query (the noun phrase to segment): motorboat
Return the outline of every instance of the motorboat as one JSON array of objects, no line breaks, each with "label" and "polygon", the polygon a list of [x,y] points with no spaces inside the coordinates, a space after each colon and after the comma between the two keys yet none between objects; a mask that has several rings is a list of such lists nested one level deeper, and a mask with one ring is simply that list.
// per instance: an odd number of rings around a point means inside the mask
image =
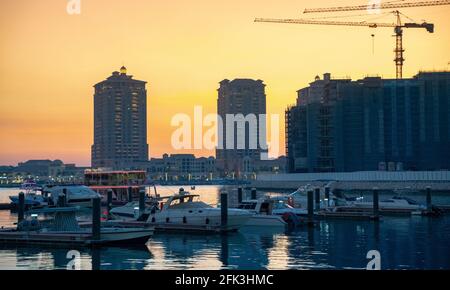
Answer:
[{"label": "motorboat", "polygon": [[0,241],[9,242],[31,244],[73,244],[82,245],[105,244],[114,244],[145,243],[153,234],[155,228],[150,225],[128,225],[118,222],[101,223],[100,230],[100,235],[98,239],[93,237],[92,223],[83,225],[79,223],[76,217],[76,213],[81,207],[54,207],[28,211],[26,219],[19,221],[16,228],[8,228],[0,230]]},{"label": "motorboat", "polygon": [[308,184],[298,188],[297,190],[287,195],[279,196],[271,198],[274,199],[285,202],[289,205],[294,208],[298,208],[302,207],[302,202],[303,204],[306,200],[307,196],[307,192],[313,189],[313,187],[309,184]]},{"label": "motorboat", "polygon": [[66,194],[66,201],[67,205],[71,206],[75,206],[90,207],[92,204],[92,199],[97,198],[101,198],[101,195],[93,190],[86,186],[80,185],[70,185],[66,186],[56,186],[43,188],[51,194],[49,198],[53,204],[57,204],[60,195]]},{"label": "motorboat", "polygon": [[[25,194],[25,206],[28,207],[40,207],[48,205],[47,200],[45,197],[35,192],[28,192],[26,193]],[[17,207],[19,203],[19,196],[9,196],[10,201],[11,199],[11,204],[15,207]]]},{"label": "motorboat", "polygon": [[[303,203],[306,203],[307,199],[307,195],[309,191],[315,191],[316,187],[310,184],[306,184],[306,185],[300,187],[295,191],[282,198],[284,200],[291,206],[295,208],[303,207],[302,206]],[[328,182],[320,187],[322,192],[323,196],[326,188],[330,188],[331,189],[336,182],[337,181],[328,181]],[[321,207],[328,207],[328,200],[323,199],[321,202]]]},{"label": "motorboat", "polygon": [[298,216],[307,216],[308,212],[307,209],[303,208],[295,208],[290,205],[286,202],[281,200],[276,200],[273,204],[273,206],[272,213],[276,215],[284,215],[287,213],[292,213]]},{"label": "motorboat", "polygon": [[298,216],[306,214],[306,212],[302,209],[295,209],[283,201],[269,198],[263,198],[255,200],[245,200],[240,203],[238,207],[240,209],[248,210],[254,213],[245,226],[280,227],[285,228],[288,226],[297,226],[302,222]]},{"label": "motorboat", "polygon": [[[416,201],[410,198],[402,196],[394,196],[394,197],[387,199],[379,201],[379,210],[397,210],[404,211],[402,210],[410,211],[414,211],[425,210],[426,206],[420,204]],[[366,202],[362,199],[352,202],[348,202],[349,205],[358,208],[362,208],[373,209],[373,202]]]},{"label": "motorboat", "polygon": [[146,199],[146,205],[143,212],[140,211],[139,202],[137,201],[130,202],[122,206],[111,209],[110,214],[112,219],[115,220],[133,221],[144,220],[146,221],[152,212],[156,212],[159,208],[159,204],[158,199],[153,200]]},{"label": "motorboat", "polygon": [[179,193],[172,196],[155,198],[153,202],[148,202],[143,213],[139,212],[139,204],[135,202],[129,203],[123,207],[115,208],[110,211],[113,216],[127,220],[141,220],[146,219],[148,224],[155,225],[157,230],[192,231],[236,231],[244,225],[254,215],[250,211],[238,209],[228,209],[227,227],[222,227],[221,222],[221,208],[216,208],[201,201],[199,195],[195,195],[180,189]]},{"label": "motorboat", "polygon": [[[42,195],[43,189],[37,185],[34,181],[26,181],[21,185],[21,189],[24,190],[25,204],[26,207],[39,207],[48,205],[46,196]],[[15,207],[17,207],[19,203],[19,197],[18,195],[16,196],[9,196],[10,201],[11,199],[11,204]],[[37,193],[41,192],[41,194]]]}]

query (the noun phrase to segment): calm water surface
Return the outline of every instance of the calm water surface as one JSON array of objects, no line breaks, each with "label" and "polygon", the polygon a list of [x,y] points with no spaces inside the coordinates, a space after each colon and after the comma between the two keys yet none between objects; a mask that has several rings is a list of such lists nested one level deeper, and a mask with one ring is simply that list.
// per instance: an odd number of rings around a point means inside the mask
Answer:
[{"label": "calm water surface", "polygon": [[[450,269],[450,215],[438,218],[412,217],[384,217],[380,223],[364,221],[334,221],[322,222],[315,228],[304,228],[291,232],[276,231],[267,229],[243,228],[240,232],[224,235],[155,234],[143,247],[126,248],[110,247],[99,250],[77,249],[81,255],[81,269],[226,269],[365,269],[368,262],[366,255],[369,250],[378,250],[381,254],[381,264],[383,269]],[[66,269],[69,261],[67,254],[72,248],[32,247],[15,247],[0,245],[0,269]],[[200,194],[205,202],[216,205],[221,187],[215,186],[197,186],[195,193]],[[0,225],[5,226],[12,225],[18,217],[8,211],[0,211]],[[16,194],[20,191],[16,189],[0,189],[0,203],[8,201],[8,195]],[[177,191],[179,187],[160,187],[157,191],[164,196]],[[432,197],[436,203],[450,204],[450,197],[445,195]],[[236,194],[230,195],[231,203],[235,202]],[[422,196],[412,196],[419,201],[425,200]],[[230,193],[235,191],[228,189]]]}]

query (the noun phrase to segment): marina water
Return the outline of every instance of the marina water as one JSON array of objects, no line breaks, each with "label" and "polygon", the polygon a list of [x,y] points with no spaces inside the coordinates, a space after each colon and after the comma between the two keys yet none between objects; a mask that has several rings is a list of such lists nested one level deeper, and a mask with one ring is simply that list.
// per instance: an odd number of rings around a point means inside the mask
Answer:
[{"label": "marina water", "polygon": [[[141,270],[164,269],[212,269],[250,269],[366,269],[368,262],[367,253],[374,249],[381,253],[381,269],[450,269],[450,215],[445,215],[437,218],[431,218],[418,216],[406,217],[383,217],[382,222],[343,220],[322,221],[314,228],[305,227],[289,232],[264,228],[244,228],[239,232],[226,235],[184,234],[155,234],[146,245],[139,247],[110,247],[99,249],[77,249],[40,246],[12,246],[0,245],[0,269],[67,269],[74,257],[79,258],[78,268],[83,270],[96,269],[106,270],[119,269],[136,269]],[[213,205],[217,205],[221,189],[229,192],[231,205],[237,201],[236,187],[206,186],[197,186],[193,193],[201,195],[202,200]],[[0,211],[0,226],[12,226],[17,219],[16,214],[6,211]],[[0,189],[0,204],[9,202],[8,196],[17,194],[20,189]],[[443,193],[433,196],[433,204],[450,204],[450,195]],[[162,196],[170,195],[178,191],[179,186],[156,188]],[[413,195],[412,198],[424,203],[426,197]],[[279,195],[283,192],[259,192],[263,194]],[[381,199],[391,197],[391,195],[382,195]]]}]

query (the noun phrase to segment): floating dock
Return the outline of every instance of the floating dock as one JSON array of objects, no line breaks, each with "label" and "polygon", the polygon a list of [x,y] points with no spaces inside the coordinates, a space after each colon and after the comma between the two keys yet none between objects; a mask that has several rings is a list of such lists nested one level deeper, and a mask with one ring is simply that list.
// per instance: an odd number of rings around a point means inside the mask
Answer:
[{"label": "floating dock", "polygon": [[[128,240],[94,239],[91,233],[79,233],[75,232],[71,233],[55,233],[49,232],[48,234],[35,232],[22,232],[11,229],[2,229],[0,232],[0,242],[14,244],[29,244],[33,245],[40,244],[63,245],[84,246],[90,246],[112,244],[130,244]],[[135,243],[140,242],[145,243],[149,238],[149,236],[145,236],[141,239],[135,239],[131,242]]]},{"label": "floating dock", "polygon": [[[379,208],[379,214],[385,216],[411,216],[411,214],[418,210],[402,209],[398,209],[394,208],[390,209],[384,208]],[[343,206],[345,207],[338,207],[336,211],[340,212],[359,214],[369,214],[369,215],[373,213],[373,209],[371,208],[348,207],[347,207]]]},{"label": "floating dock", "polygon": [[[189,233],[215,233],[232,232],[237,230],[232,230],[224,229],[220,226],[196,225],[178,224],[172,223],[149,223],[141,221],[120,221],[119,224],[124,226],[133,227],[154,227],[156,233],[166,232]],[[93,224],[89,222],[80,223],[80,227],[89,227]],[[113,223],[117,223],[117,221],[112,220],[103,222],[101,223],[107,226],[109,222]]]},{"label": "floating dock", "polygon": [[11,210],[13,209],[13,205],[9,203],[0,203],[0,210]]},{"label": "floating dock", "polygon": [[368,213],[359,212],[345,211],[338,211],[334,212],[330,211],[321,211],[317,213],[314,215],[318,218],[323,219],[342,219],[363,220],[379,220],[380,216],[375,215]]}]

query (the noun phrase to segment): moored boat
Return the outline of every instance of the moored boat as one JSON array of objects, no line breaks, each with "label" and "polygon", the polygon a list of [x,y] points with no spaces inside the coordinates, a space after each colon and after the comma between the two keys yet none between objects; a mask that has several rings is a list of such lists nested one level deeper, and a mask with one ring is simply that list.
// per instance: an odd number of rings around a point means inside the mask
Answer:
[{"label": "moored boat", "polygon": [[147,225],[126,225],[118,222],[101,224],[99,238],[93,236],[92,224],[82,225],[76,220],[76,212],[80,209],[77,207],[63,207],[61,208],[46,208],[27,212],[27,218],[19,222],[16,228],[6,228],[0,230],[0,241],[18,244],[67,244],[84,245],[103,244],[144,243],[153,235],[154,227]]},{"label": "moored boat", "polygon": [[297,210],[291,207],[280,200],[276,200],[268,198],[263,198],[255,200],[245,200],[240,203],[238,207],[240,209],[248,210],[254,213],[245,226],[253,226],[276,227],[285,228],[289,226],[296,226],[301,223],[301,221],[297,214],[303,213],[303,211],[299,209]]},{"label": "moored boat", "polygon": [[50,186],[44,187],[45,191],[49,192],[49,198],[53,204],[57,205],[58,200],[61,195],[65,195],[65,198],[67,205],[72,206],[91,207],[93,198],[99,198],[100,196],[98,193],[86,186],[80,185],[59,185],[57,186]]},{"label": "moored boat", "polygon": [[237,231],[254,215],[247,210],[235,209],[227,209],[228,215],[226,226],[222,226],[221,215],[221,209],[213,207],[201,201],[199,195],[195,195],[180,189],[179,193],[169,197],[155,198],[153,204],[148,205],[142,214],[139,210],[139,204],[135,202],[129,203],[125,206],[112,209],[111,213],[114,217],[125,220],[145,220],[150,224],[155,226],[157,230],[176,231],[204,231],[208,232],[231,231]]},{"label": "moored boat", "polygon": [[[40,207],[48,205],[48,201],[47,197],[43,195],[44,190],[40,187],[33,181],[31,180],[27,180],[21,185],[21,189],[24,190],[25,206],[28,207]],[[10,201],[11,199],[11,204],[13,207],[17,207],[19,203],[19,197],[18,195],[16,196],[9,196]],[[41,194],[38,193],[41,192]]]}]

